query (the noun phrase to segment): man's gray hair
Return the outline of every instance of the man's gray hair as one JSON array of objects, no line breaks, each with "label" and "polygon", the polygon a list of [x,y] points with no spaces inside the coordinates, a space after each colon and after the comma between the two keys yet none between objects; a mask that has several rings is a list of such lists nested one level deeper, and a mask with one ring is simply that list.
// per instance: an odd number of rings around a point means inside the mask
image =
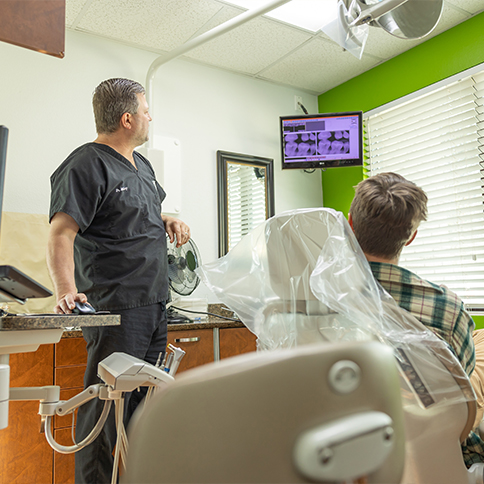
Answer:
[{"label": "man's gray hair", "polygon": [[402,250],[422,221],[426,220],[427,214],[427,196],[423,190],[399,174],[391,173],[382,173],[363,180],[355,188],[355,196],[351,205],[350,212],[352,217],[354,233],[362,249],[366,254],[389,259],[398,258]]},{"label": "man's gray hair", "polygon": [[92,101],[97,134],[106,134],[115,132],[119,127],[119,123],[124,113],[137,114],[139,104],[137,94],[144,94],[145,90],[142,85],[135,81],[121,78],[113,78],[104,81],[98,85],[94,92]]}]

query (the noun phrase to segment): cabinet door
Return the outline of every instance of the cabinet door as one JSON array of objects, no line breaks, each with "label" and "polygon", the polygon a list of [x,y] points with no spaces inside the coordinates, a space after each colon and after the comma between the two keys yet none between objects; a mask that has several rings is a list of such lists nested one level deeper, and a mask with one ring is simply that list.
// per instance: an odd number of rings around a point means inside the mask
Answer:
[{"label": "cabinet door", "polygon": [[[53,464],[54,464],[54,484],[74,484],[75,480],[74,470],[75,472],[75,454],[63,454],[55,452]],[[73,445],[72,438],[72,430],[69,426],[69,428],[58,429],[54,430],[54,438],[59,444],[69,446]]]},{"label": "cabinet door", "polygon": [[187,352],[182,360],[177,372],[179,372],[214,361],[213,329],[198,329],[196,330],[168,331],[168,343],[180,348]]},{"label": "cabinet door", "polygon": [[256,336],[246,328],[222,328],[219,333],[220,341],[220,357],[221,359],[245,353],[251,352],[256,350]]},{"label": "cabinet door", "polygon": [[55,367],[73,366],[82,365],[86,366],[87,356],[86,341],[81,337],[75,337],[73,338],[65,338],[60,340],[55,346]]},{"label": "cabinet door", "polygon": [[[53,451],[45,439],[45,434],[40,433],[41,420],[38,414],[39,401],[11,401],[9,405],[9,426],[5,429],[0,430],[0,483],[11,484],[43,484],[52,482],[52,469]],[[12,354],[9,361],[11,374],[10,387],[40,386],[53,384],[53,361],[54,349],[53,345],[41,345],[36,352]]]}]

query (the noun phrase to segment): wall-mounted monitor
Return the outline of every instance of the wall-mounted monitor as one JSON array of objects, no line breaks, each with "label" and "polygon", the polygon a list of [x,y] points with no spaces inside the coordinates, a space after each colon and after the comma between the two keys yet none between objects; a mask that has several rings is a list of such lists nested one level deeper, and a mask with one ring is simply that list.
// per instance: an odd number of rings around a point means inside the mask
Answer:
[{"label": "wall-mounted monitor", "polygon": [[362,112],[344,112],[340,113],[312,114],[299,116],[281,116],[280,121],[282,157],[282,169],[308,169],[338,167],[359,166],[363,165],[363,145]]}]

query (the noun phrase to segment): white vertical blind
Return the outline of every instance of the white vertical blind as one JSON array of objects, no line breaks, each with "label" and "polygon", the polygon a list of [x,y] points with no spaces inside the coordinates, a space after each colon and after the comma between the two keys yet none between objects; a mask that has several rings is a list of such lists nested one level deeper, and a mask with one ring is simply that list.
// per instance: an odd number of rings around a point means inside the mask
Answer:
[{"label": "white vertical blind", "polygon": [[384,172],[393,171],[412,181],[425,190],[429,199],[428,208],[428,220],[422,223],[415,241],[403,250],[400,264],[424,278],[436,283],[444,284],[459,295],[469,308],[484,308],[484,213],[483,209],[484,95],[484,71],[445,85],[402,102],[366,118],[367,152],[368,158],[366,167],[370,176]]},{"label": "white vertical blind", "polygon": [[266,169],[257,166],[243,165],[229,162],[227,166],[228,218],[228,232],[229,236],[228,245],[229,252],[247,233],[265,221],[267,217],[266,208],[266,178]]}]

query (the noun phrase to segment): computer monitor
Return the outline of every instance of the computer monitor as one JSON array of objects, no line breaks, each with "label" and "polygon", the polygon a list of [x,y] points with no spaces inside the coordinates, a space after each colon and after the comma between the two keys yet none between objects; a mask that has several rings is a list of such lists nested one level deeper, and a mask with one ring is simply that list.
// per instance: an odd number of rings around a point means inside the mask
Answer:
[{"label": "computer monitor", "polygon": [[363,166],[363,145],[362,112],[343,112],[339,113],[315,114],[296,116],[280,116],[282,163],[282,169],[308,169],[355,166]]},{"label": "computer monitor", "polygon": [[[0,265],[0,302],[17,302],[24,303],[26,299],[31,298],[52,296],[52,292],[19,270],[9,265]],[[9,129],[4,126],[0,126],[0,224],[2,211],[5,174],[7,146]]]}]

